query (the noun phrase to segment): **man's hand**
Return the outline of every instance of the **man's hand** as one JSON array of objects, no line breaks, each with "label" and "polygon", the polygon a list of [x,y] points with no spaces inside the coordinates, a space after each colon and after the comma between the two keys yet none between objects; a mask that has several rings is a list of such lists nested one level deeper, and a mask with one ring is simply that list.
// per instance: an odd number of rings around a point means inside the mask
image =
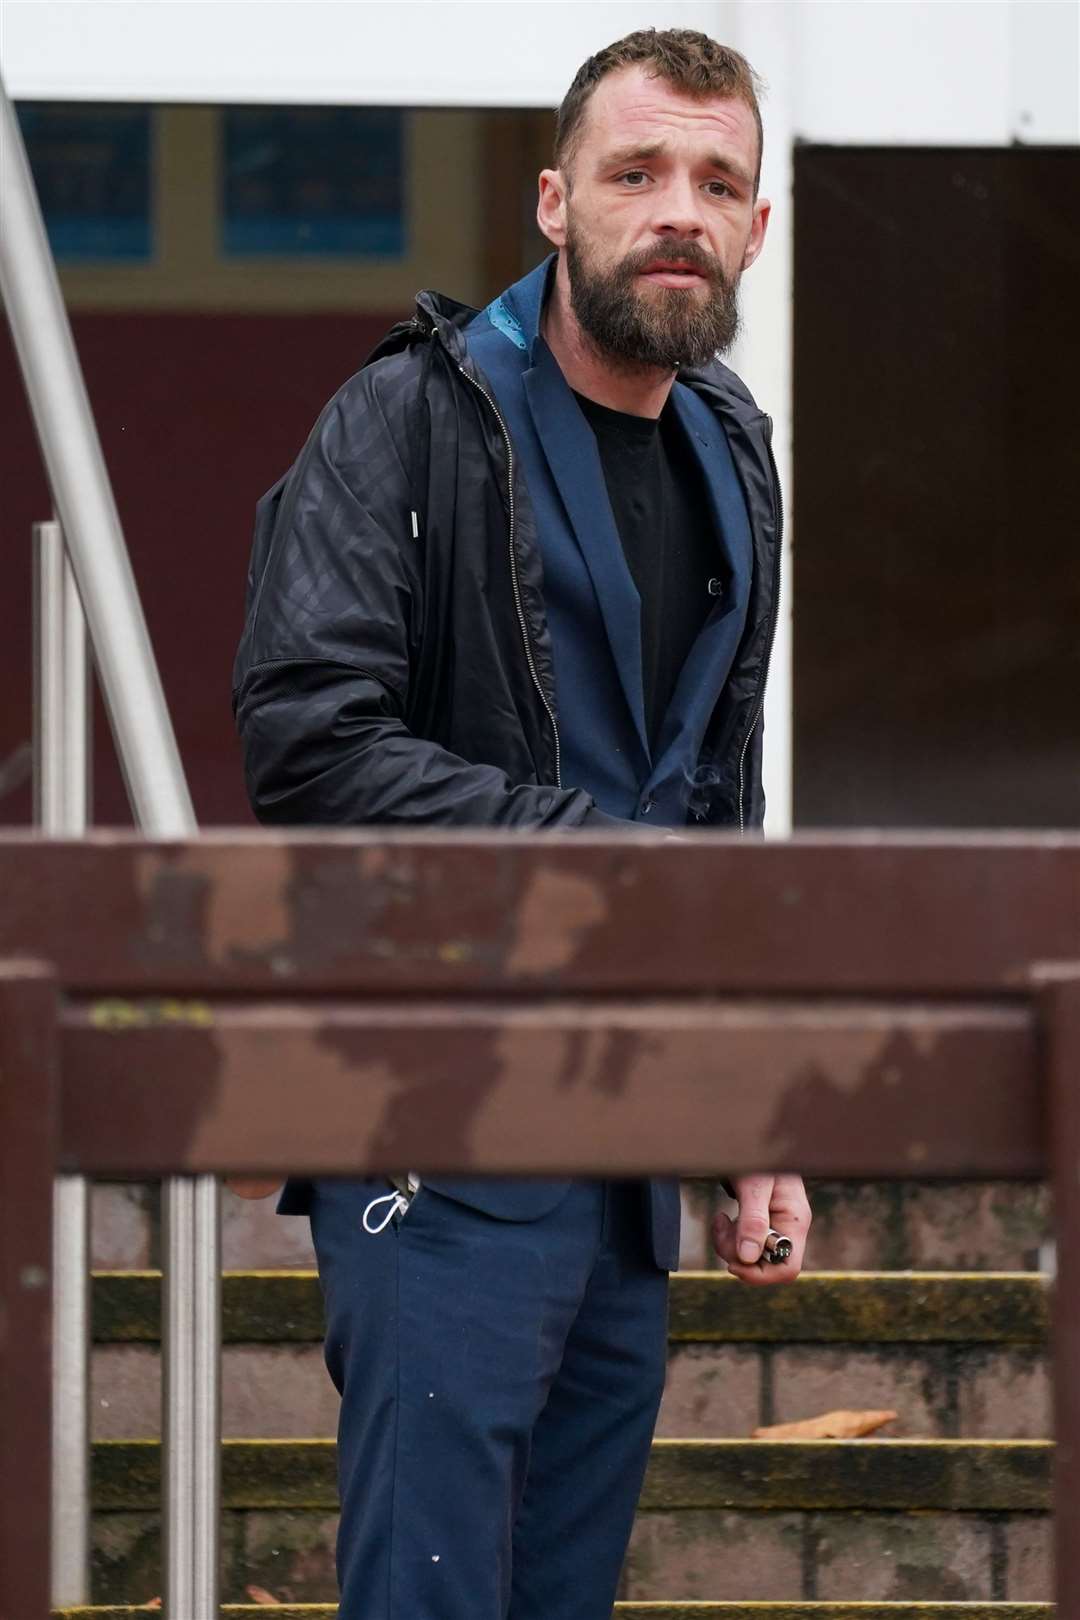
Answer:
[{"label": "man's hand", "polygon": [[267,1197],[278,1191],[282,1184],[281,1179],[231,1177],[227,1176],[223,1178],[227,1187],[235,1194],[243,1198],[256,1199]]},{"label": "man's hand", "polygon": [[[734,1277],[754,1285],[767,1285],[791,1282],[798,1276],[802,1268],[808,1232],[812,1217],[802,1178],[793,1174],[751,1174],[732,1178],[740,1207],[736,1222],[720,1211],[714,1219],[712,1235],[716,1251]],[[770,1226],[792,1240],[792,1251],[786,1262],[773,1264],[762,1258],[764,1241]]]}]

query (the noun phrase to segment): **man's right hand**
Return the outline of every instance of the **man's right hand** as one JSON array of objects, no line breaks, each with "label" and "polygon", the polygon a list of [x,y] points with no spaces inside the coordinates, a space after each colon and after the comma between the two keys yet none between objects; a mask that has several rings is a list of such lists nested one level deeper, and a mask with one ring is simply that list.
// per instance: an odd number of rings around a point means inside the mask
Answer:
[{"label": "man's right hand", "polygon": [[257,1199],[267,1197],[277,1192],[283,1184],[279,1179],[231,1177],[227,1176],[223,1178],[226,1186],[234,1193],[242,1198]]}]

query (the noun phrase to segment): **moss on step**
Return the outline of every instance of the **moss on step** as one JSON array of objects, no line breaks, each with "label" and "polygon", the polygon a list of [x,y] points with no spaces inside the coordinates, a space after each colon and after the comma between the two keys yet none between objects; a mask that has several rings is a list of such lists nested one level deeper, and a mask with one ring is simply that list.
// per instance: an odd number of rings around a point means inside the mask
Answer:
[{"label": "moss on step", "polygon": [[[642,1509],[693,1508],[919,1510],[1042,1512],[1050,1510],[1051,1441],[871,1440],[851,1441],[661,1440],[654,1442],[641,1501]],[[228,1440],[223,1443],[222,1504],[233,1509],[293,1508],[333,1509],[337,1503],[334,1442],[329,1440]],[[92,1447],[92,1503],[95,1510],[151,1509],[158,1505],[161,1453],[157,1441],[104,1441]]]},{"label": "moss on step", "polygon": [[[226,1343],[304,1343],[321,1341],[324,1331],[323,1303],[315,1271],[225,1271],[222,1282],[222,1336]],[[161,1321],[161,1273],[157,1271],[110,1271],[94,1273],[92,1285],[92,1331],[95,1342],[160,1342]]]},{"label": "moss on step", "polygon": [[641,1509],[696,1507],[825,1510],[1048,1511],[1050,1504],[1051,1442],[996,1442],[881,1440],[855,1441],[661,1440],[654,1443],[640,1504]]},{"label": "moss on step", "polygon": [[807,1273],[792,1288],[772,1290],[766,1297],[718,1273],[684,1273],[673,1279],[669,1325],[670,1339],[687,1341],[861,1343],[1045,1343],[1048,1331],[1048,1289],[1039,1273]]},{"label": "moss on step", "polygon": [[[985,1344],[1045,1344],[1048,1331],[1048,1289],[1039,1273],[807,1273],[790,1289],[750,1291],[722,1273],[686,1272],[672,1278],[670,1336],[674,1341],[866,1343],[933,1342]],[[310,1271],[227,1271],[223,1279],[223,1336],[226,1342],[277,1343],[320,1341],[323,1335],[323,1307],[316,1274]],[[160,1272],[97,1272],[93,1284],[93,1333],[98,1342],[158,1342],[160,1335]]]}]

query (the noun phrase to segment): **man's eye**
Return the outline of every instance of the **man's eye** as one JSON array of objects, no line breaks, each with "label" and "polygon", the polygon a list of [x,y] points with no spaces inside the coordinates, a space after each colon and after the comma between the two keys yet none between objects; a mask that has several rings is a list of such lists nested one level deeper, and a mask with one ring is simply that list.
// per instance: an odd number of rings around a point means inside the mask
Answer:
[{"label": "man's eye", "polygon": [[[619,178],[624,181],[631,180],[635,178],[642,179],[646,178],[644,171],[628,171]],[[640,189],[640,187],[632,187],[632,189]]]},{"label": "man's eye", "polygon": [[724,182],[718,181],[708,182],[710,189],[719,188],[713,191],[713,195],[723,195],[728,196],[733,194],[730,187]]}]

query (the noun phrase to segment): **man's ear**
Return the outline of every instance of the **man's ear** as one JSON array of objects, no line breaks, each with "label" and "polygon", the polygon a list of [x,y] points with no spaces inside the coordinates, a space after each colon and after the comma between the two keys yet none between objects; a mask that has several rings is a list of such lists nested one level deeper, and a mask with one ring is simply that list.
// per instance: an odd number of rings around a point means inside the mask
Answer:
[{"label": "man's ear", "polygon": [[763,246],[771,210],[771,203],[766,199],[760,199],[755,202],[753,219],[749,237],[742,261],[741,270],[745,271],[754,263]]},{"label": "man's ear", "polygon": [[544,169],[539,176],[539,191],[537,213],[537,224],[543,235],[557,248],[563,248],[566,240],[566,204],[567,186],[562,170]]}]

